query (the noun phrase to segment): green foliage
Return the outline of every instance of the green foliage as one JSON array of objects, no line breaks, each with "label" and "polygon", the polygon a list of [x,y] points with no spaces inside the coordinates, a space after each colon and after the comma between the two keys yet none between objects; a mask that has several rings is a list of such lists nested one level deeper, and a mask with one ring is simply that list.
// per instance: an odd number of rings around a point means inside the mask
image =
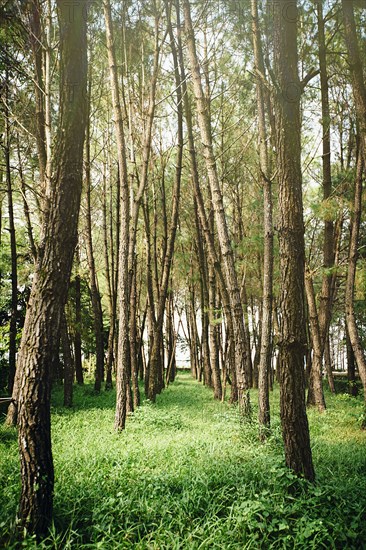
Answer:
[{"label": "green foliage", "polygon": [[[348,396],[327,396],[328,409],[322,416],[311,410],[310,415],[314,458],[317,472],[317,483],[312,485],[294,476],[284,465],[279,419],[274,413],[272,435],[264,444],[259,443],[256,423],[240,425],[236,407],[214,401],[210,391],[190,379],[188,374],[179,373],[177,381],[160,396],[157,404],[146,402],[128,421],[127,430],[118,436],[113,430],[114,402],[113,391],[94,395],[89,386],[75,388],[75,409],[62,409],[62,389],[56,387],[53,398],[53,447],[56,475],[54,524],[47,539],[39,545],[29,537],[23,543],[23,548],[102,549],[128,548],[141,549],[295,549],[362,548],[366,537],[365,509],[366,455],[365,450],[366,434],[359,429],[357,419],[362,411],[362,401]],[[18,549],[20,543],[8,540],[13,527],[19,488],[18,463],[15,431],[0,427],[0,547]],[[278,409],[278,389],[271,398],[274,411]]]}]

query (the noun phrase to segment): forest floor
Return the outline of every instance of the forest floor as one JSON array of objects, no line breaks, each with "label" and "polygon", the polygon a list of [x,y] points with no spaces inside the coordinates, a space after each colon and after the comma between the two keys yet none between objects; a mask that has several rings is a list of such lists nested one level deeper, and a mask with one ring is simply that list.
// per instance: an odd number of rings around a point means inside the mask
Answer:
[{"label": "forest floor", "polygon": [[[309,411],[313,454],[318,481],[313,485],[298,479],[284,466],[283,452],[278,413],[278,388],[272,394],[272,435],[265,444],[259,442],[256,423],[241,424],[236,407],[214,401],[211,391],[191,379],[189,373],[179,373],[176,382],[168,387],[153,405],[147,401],[129,418],[125,432],[118,435],[113,430],[115,393],[111,392],[94,395],[91,384],[75,388],[75,406],[70,411],[62,407],[62,388],[56,388],[53,396],[52,419],[53,451],[56,477],[53,526],[49,536],[41,545],[28,537],[22,544],[12,539],[20,482],[15,430],[0,427],[0,548],[38,548],[115,550],[124,548],[165,550],[192,549],[299,549],[366,548],[366,432],[359,430],[363,401],[344,394],[333,396],[326,394],[328,409],[323,415]],[[254,419],[256,414],[256,392],[252,391]]]}]

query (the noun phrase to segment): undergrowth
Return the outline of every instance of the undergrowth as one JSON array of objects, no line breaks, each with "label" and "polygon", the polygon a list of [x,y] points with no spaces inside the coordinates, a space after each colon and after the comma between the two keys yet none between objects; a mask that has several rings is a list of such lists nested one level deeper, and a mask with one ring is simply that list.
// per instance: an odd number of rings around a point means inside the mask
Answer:
[{"label": "undergrowth", "polygon": [[[15,431],[1,426],[0,431],[0,548],[95,549],[112,550],[119,548],[168,550],[189,549],[359,549],[366,548],[366,435],[359,427],[363,401],[343,395],[327,396],[328,409],[323,415],[309,411],[314,461],[318,480],[313,486],[295,476],[284,466],[282,442],[278,414],[278,390],[272,394],[272,434],[264,444],[258,441],[256,424],[240,424],[236,407],[215,402],[210,391],[191,380],[188,374],[179,373],[178,378],[153,404],[147,401],[128,419],[127,430],[118,436],[113,429],[115,392],[104,392],[95,396],[89,385],[75,388],[75,405],[70,411],[62,407],[62,389],[56,388],[53,395],[52,428],[55,475],[54,523],[46,540],[38,545],[30,536],[21,543],[14,539],[14,521],[20,486]],[[256,394],[252,392],[254,417]]]}]

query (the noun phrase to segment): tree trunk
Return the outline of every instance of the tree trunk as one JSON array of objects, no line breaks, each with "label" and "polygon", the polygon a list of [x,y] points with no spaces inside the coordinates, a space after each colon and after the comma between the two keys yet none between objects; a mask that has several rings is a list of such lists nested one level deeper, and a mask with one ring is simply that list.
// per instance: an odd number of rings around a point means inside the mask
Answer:
[{"label": "tree trunk", "polygon": [[326,408],[322,382],[322,367],[324,348],[321,336],[317,309],[316,305],[314,288],[313,283],[312,276],[309,270],[307,268],[305,276],[305,288],[309,312],[310,328],[312,337],[313,353],[312,364],[309,377],[309,383],[307,404],[317,406],[319,412],[323,412]]},{"label": "tree trunk", "polygon": [[349,390],[350,395],[356,397],[358,394],[358,389],[356,383],[356,375],[355,362],[355,358],[351,343],[347,326],[347,322],[346,324],[345,330],[346,336],[346,342],[347,364],[347,374]]},{"label": "tree trunk", "polygon": [[191,65],[194,92],[196,100],[198,121],[200,129],[203,151],[212,197],[219,242],[222,258],[232,314],[235,346],[235,361],[239,395],[239,402],[241,410],[245,416],[250,415],[250,406],[249,395],[247,391],[249,387],[246,370],[247,356],[243,317],[243,312],[231,244],[217,169],[213,148],[210,119],[206,99],[204,95],[196,49],[194,32],[191,17],[190,5],[188,0],[184,0],[185,27],[187,38],[188,52]]},{"label": "tree trunk", "polygon": [[150,355],[149,366],[150,364],[148,398],[154,401],[159,390],[158,383],[160,374],[159,371],[159,356],[161,352],[162,344],[162,332],[165,307],[172,264],[175,240],[178,222],[182,168],[183,152],[183,118],[182,95],[182,81],[173,32],[170,23],[170,14],[168,13],[168,21],[172,55],[174,64],[175,80],[177,104],[177,155],[174,186],[172,193],[172,208],[168,240],[162,273],[159,296],[158,310],[154,330],[154,340]]},{"label": "tree trunk", "polygon": [[81,313],[81,288],[80,275],[76,275],[74,283],[75,291],[75,325],[74,346],[75,368],[76,380],[79,385],[83,385],[84,381],[82,363],[81,329],[82,318]]},{"label": "tree trunk", "polygon": [[[331,317],[333,297],[332,288],[332,275],[329,270],[334,266],[335,253],[334,246],[334,225],[332,220],[324,220],[323,266],[323,276],[319,304],[317,309],[312,280],[307,278],[305,286],[308,300],[310,316],[316,316],[311,326],[313,340],[315,344],[312,368],[310,372],[307,404],[316,406],[321,413],[325,410],[325,402],[322,384],[322,367],[325,348]],[[330,129],[329,88],[328,83],[324,21],[322,0],[317,0],[319,58],[321,89],[322,119],[322,141],[323,153],[322,158],[323,184],[323,200],[326,201],[330,198],[332,189],[331,164]]]},{"label": "tree trunk", "polygon": [[332,368],[332,362],[330,346],[330,341],[329,332],[326,341],[324,353],[324,359],[326,370],[329,388],[331,392],[331,393],[335,394],[335,390],[334,379]]},{"label": "tree trunk", "polygon": [[83,147],[87,112],[86,97],[87,64],[86,25],[85,15],[81,5],[74,5],[73,18],[69,19],[69,6],[67,0],[57,0],[60,30],[61,72],[60,118],[55,155],[57,162],[55,169],[52,204],[43,233],[44,237],[38,258],[24,326],[18,361],[19,381],[19,395],[14,396],[18,409],[19,441],[22,487],[19,509],[20,524],[30,532],[40,536],[46,533],[52,519],[52,509],[54,476],[51,445],[50,422],[50,366],[57,342],[62,312],[66,300],[73,256],[77,238],[77,226],[81,192]]},{"label": "tree trunk", "polygon": [[8,229],[10,236],[11,268],[11,301],[9,331],[9,349],[8,391],[10,396],[13,390],[16,370],[16,356],[17,346],[16,342],[17,332],[17,307],[18,301],[17,252],[16,237],[14,219],[13,196],[10,160],[10,134],[8,104],[9,103],[8,90],[8,83],[9,76],[6,70],[5,95],[5,110],[4,114],[5,124],[5,138],[4,149],[5,159],[6,179],[8,207],[9,225]]},{"label": "tree trunk", "polygon": [[136,260],[135,262],[135,268],[132,274],[130,301],[130,341],[131,373],[131,377],[133,393],[133,405],[135,409],[140,405],[140,394],[138,380],[138,362],[137,339],[137,299],[136,276]]},{"label": "tree trunk", "polygon": [[280,254],[282,331],[280,347],[281,358],[280,381],[281,420],[285,451],[286,463],[295,473],[313,481],[315,477],[311,454],[309,430],[305,404],[304,371],[304,358],[306,346],[304,288],[304,267],[305,253],[302,196],[300,99],[301,93],[297,62],[297,4],[292,4],[291,17],[285,17],[287,6],[287,0],[279,0],[274,5],[274,57],[277,92],[276,99],[277,146],[279,189],[279,221],[278,225]]},{"label": "tree trunk", "polygon": [[342,0],[343,16],[346,43],[348,52],[348,57],[351,75],[356,116],[359,127],[359,132],[361,140],[361,146],[364,162],[366,158],[366,90],[362,60],[358,42],[354,13],[354,4],[353,0]]},{"label": "tree trunk", "polygon": [[73,391],[74,369],[74,362],[71,351],[71,347],[67,323],[65,311],[62,316],[61,323],[61,339],[63,359],[64,369],[64,407],[72,407],[73,403]]},{"label": "tree trunk", "polygon": [[117,144],[120,186],[120,198],[121,202],[119,256],[118,260],[119,268],[118,293],[119,297],[119,323],[116,391],[117,395],[116,402],[115,427],[119,431],[125,429],[127,390],[127,373],[129,369],[130,350],[129,345],[129,293],[128,262],[129,240],[129,192],[123,120],[119,94],[119,88],[111,12],[110,0],[104,0],[104,13],[106,28],[106,34],[112,99],[115,122],[116,140]]},{"label": "tree trunk", "polygon": [[[93,245],[92,228],[91,195],[91,174],[90,151],[90,121],[88,120],[86,129],[85,148],[85,175],[86,197],[86,243],[87,257],[89,272],[89,279],[93,316],[93,323],[95,339],[96,362],[95,375],[95,381],[94,388],[96,392],[100,392],[104,371],[104,355],[103,332],[103,317],[100,293],[99,294],[98,282],[95,264]],[[89,103],[89,112],[90,110],[91,81],[89,81],[88,99]]]},{"label": "tree trunk", "polygon": [[[346,283],[345,298],[346,320],[349,337],[357,364],[360,377],[363,385],[364,393],[365,409],[366,407],[366,361],[363,348],[357,327],[354,306],[354,300],[355,280],[357,263],[359,234],[362,206],[362,187],[363,167],[364,161],[360,152],[357,164],[357,169],[355,187],[354,206],[354,210],[352,219],[349,254],[348,266]],[[361,427],[366,428],[366,417]]]}]

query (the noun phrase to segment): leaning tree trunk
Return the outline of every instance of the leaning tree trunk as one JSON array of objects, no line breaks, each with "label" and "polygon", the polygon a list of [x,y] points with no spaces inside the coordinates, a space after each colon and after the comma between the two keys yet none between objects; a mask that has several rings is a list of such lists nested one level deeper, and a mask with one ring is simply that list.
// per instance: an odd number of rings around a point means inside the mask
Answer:
[{"label": "leaning tree trunk", "polygon": [[[354,292],[356,271],[358,250],[358,244],[362,205],[362,188],[363,166],[363,159],[360,153],[357,165],[357,169],[355,189],[354,206],[354,210],[352,219],[348,265],[345,296],[346,316],[347,327],[350,340],[358,368],[360,377],[363,385],[364,391],[365,409],[366,407],[366,361],[362,344],[357,327],[354,306]],[[363,428],[366,428],[366,419],[362,423]]]},{"label": "leaning tree trunk", "polygon": [[170,24],[170,32],[171,48],[174,65],[177,106],[177,155],[174,186],[172,192],[172,206],[169,233],[167,246],[162,273],[157,312],[156,323],[154,327],[154,339],[149,362],[149,378],[148,397],[154,402],[159,389],[158,384],[159,355],[161,354],[162,342],[162,333],[165,307],[171,270],[178,220],[183,156],[183,118],[182,95],[182,81],[174,38]]},{"label": "leaning tree trunk", "polygon": [[74,284],[75,296],[75,322],[74,345],[75,369],[76,380],[79,385],[83,385],[84,381],[82,363],[82,349],[81,326],[82,322],[81,301],[81,281],[80,276],[78,273],[75,278]]},{"label": "leaning tree trunk", "polygon": [[106,28],[106,33],[110,78],[111,91],[115,124],[120,184],[120,226],[119,255],[118,259],[119,267],[118,284],[119,312],[118,353],[117,358],[116,389],[117,395],[116,402],[115,427],[118,431],[125,429],[127,394],[127,374],[129,370],[130,353],[129,344],[129,289],[128,266],[129,236],[129,192],[124,129],[120,99],[118,78],[110,0],[104,0],[104,13]]},{"label": "leaning tree trunk", "polygon": [[260,344],[260,356],[258,380],[258,391],[259,421],[262,438],[270,426],[269,379],[269,375],[271,366],[272,348],[271,334],[272,330],[273,275],[273,223],[272,188],[269,173],[269,165],[265,111],[265,99],[263,85],[260,74],[263,76],[265,72],[259,24],[257,0],[252,0],[252,26],[255,61],[256,68],[258,72],[256,80],[257,93],[260,167],[263,192],[264,211],[263,220],[264,226],[263,277],[263,293]]},{"label": "leaning tree trunk", "polygon": [[250,404],[248,391],[248,374],[245,368],[247,361],[243,315],[243,311],[235,267],[234,258],[219,180],[214,152],[210,120],[206,98],[204,94],[196,48],[190,5],[188,0],[184,0],[184,11],[188,50],[191,67],[194,93],[196,101],[198,122],[200,130],[204,156],[208,178],[211,190],[219,243],[223,262],[227,290],[229,294],[233,325],[233,332],[235,344],[235,360],[239,397],[239,402],[242,412],[246,415],[250,415]]},{"label": "leaning tree trunk", "polygon": [[353,0],[342,0],[343,16],[346,43],[348,52],[348,56],[352,80],[353,94],[357,120],[358,123],[364,162],[366,158],[366,89],[364,75],[364,69],[359,46],[353,9],[354,5]]},{"label": "leaning tree trunk", "polygon": [[302,192],[300,103],[301,91],[297,63],[297,3],[291,4],[291,17],[285,17],[288,1],[279,0],[274,5],[274,54],[276,85],[276,108],[279,193],[279,215],[278,226],[280,255],[282,332],[280,346],[281,361],[280,378],[281,420],[287,465],[298,475],[302,475],[309,480],[314,480],[315,476],[312,460],[308,423],[305,404],[304,359],[306,345],[304,287],[304,267],[305,255]]},{"label": "leaning tree trunk", "polygon": [[63,356],[64,374],[64,407],[72,407],[73,403],[73,386],[75,366],[74,361],[71,350],[71,345],[68,328],[66,316],[66,312],[64,311],[61,321],[61,328],[60,332],[62,351]]},{"label": "leaning tree trunk", "polygon": [[5,121],[5,141],[4,148],[5,158],[7,197],[8,203],[9,226],[11,259],[11,301],[9,331],[9,357],[8,362],[9,366],[8,377],[8,390],[10,396],[13,390],[16,370],[16,351],[17,345],[16,341],[17,333],[17,306],[18,300],[17,296],[18,292],[17,287],[17,253],[16,236],[14,218],[13,195],[10,159],[10,130],[8,106],[8,71],[6,71],[5,94],[5,111],[4,115]]},{"label": "leaning tree trunk", "polygon": [[[354,296],[354,286],[357,258],[357,248],[361,215],[362,199],[362,179],[365,166],[366,152],[366,89],[361,55],[358,43],[355,20],[353,10],[354,5],[353,0],[342,0],[343,15],[346,41],[350,66],[355,107],[361,144],[361,151],[357,168],[354,205],[354,212],[351,233],[349,260],[346,287],[346,317],[349,334],[364,390],[365,404],[366,407],[366,363],[356,325],[353,300]],[[364,420],[363,427],[366,427],[366,420]]]},{"label": "leaning tree trunk", "polygon": [[[332,275],[329,270],[334,264],[334,225],[332,220],[324,220],[323,271],[322,286],[320,295],[319,308],[316,307],[314,298],[314,305],[312,301],[311,291],[314,295],[313,284],[311,278],[306,279],[310,318],[312,314],[311,308],[315,305],[313,313],[318,319],[313,321],[312,329],[313,342],[319,343],[314,349],[314,357],[312,367],[310,371],[307,404],[316,406],[321,413],[325,408],[325,401],[322,383],[322,368],[324,352],[330,325],[333,296],[332,289]],[[323,153],[322,157],[323,187],[323,200],[326,201],[330,198],[332,189],[331,164],[330,123],[329,94],[326,53],[325,28],[322,0],[317,0],[319,58],[321,89],[322,123],[322,141]],[[314,330],[319,332],[314,334]]]},{"label": "leaning tree trunk", "polygon": [[55,170],[51,208],[43,233],[44,237],[38,257],[23,332],[18,360],[19,382],[19,394],[15,397],[18,408],[19,441],[22,487],[19,509],[19,519],[22,526],[38,536],[45,534],[51,522],[52,514],[54,475],[51,445],[50,418],[50,366],[58,339],[61,318],[66,298],[74,251],[77,239],[77,228],[82,182],[82,163],[86,116],[87,45],[85,12],[80,4],[74,6],[73,18],[69,18],[69,1],[57,0],[60,31],[60,65],[61,73],[60,118],[55,155]]},{"label": "leaning tree trunk", "polygon": [[310,405],[316,405],[319,411],[323,413],[326,408],[322,382],[322,363],[324,351],[324,342],[322,341],[319,323],[319,318],[316,303],[313,281],[311,273],[307,268],[305,276],[305,289],[308,306],[311,336],[313,351],[313,355],[309,378],[309,384],[307,404]]},{"label": "leaning tree trunk", "polygon": [[[92,226],[91,199],[91,173],[90,150],[90,121],[88,120],[86,129],[85,148],[85,175],[86,197],[86,243],[87,259],[89,271],[90,290],[93,315],[93,324],[95,340],[96,362],[94,388],[96,392],[100,392],[104,371],[104,354],[103,331],[103,317],[100,292],[99,291],[97,274],[93,247]],[[90,113],[90,103],[91,83],[89,80],[88,101],[88,116]]]}]

